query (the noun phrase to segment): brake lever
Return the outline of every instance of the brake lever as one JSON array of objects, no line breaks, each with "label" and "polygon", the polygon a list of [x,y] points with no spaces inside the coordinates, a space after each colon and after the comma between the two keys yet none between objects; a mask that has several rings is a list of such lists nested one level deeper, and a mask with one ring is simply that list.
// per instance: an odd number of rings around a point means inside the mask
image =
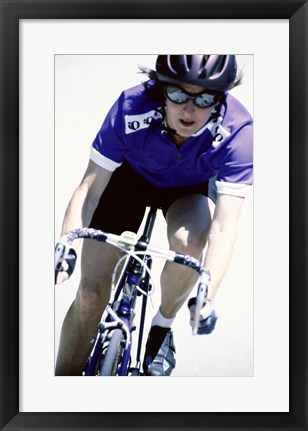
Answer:
[{"label": "brake lever", "polygon": [[207,293],[207,287],[204,283],[200,283],[198,287],[198,289],[196,299],[195,309],[194,322],[192,330],[193,335],[197,335],[199,324],[201,310],[203,306],[205,297],[206,297]]},{"label": "brake lever", "polygon": [[[192,330],[192,335],[197,335],[199,324],[201,309],[203,308],[206,297],[207,299],[208,291],[208,283],[209,285],[211,279],[210,272],[206,269],[204,269],[201,276],[201,280],[198,286],[195,308],[194,318],[194,322]],[[203,278],[207,278],[207,282],[203,282]]]}]

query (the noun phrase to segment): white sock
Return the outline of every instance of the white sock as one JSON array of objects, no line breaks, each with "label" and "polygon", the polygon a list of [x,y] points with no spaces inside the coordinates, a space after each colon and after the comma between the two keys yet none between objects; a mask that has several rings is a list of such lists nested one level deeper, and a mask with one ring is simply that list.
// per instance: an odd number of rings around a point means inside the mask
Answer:
[{"label": "white sock", "polygon": [[166,318],[161,314],[160,309],[159,309],[156,315],[153,317],[151,325],[154,326],[158,326],[166,328],[170,328],[172,325],[174,321],[176,316],[170,318]]}]

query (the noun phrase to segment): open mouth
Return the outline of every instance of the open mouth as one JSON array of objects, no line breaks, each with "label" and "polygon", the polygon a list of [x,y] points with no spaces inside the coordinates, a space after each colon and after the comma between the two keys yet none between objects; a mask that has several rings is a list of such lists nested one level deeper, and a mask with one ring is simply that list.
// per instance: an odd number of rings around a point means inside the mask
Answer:
[{"label": "open mouth", "polygon": [[181,119],[180,118],[180,122],[182,126],[186,127],[190,127],[194,125],[194,121],[185,121]]}]

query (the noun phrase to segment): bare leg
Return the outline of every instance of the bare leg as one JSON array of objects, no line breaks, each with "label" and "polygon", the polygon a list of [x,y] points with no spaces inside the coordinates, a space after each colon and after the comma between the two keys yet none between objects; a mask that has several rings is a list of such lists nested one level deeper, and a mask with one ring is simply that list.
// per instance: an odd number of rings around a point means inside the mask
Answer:
[{"label": "bare leg", "polygon": [[81,265],[81,278],[79,287],[75,299],[67,313],[62,328],[59,349],[56,366],[56,375],[81,375],[83,369],[89,355],[93,347],[91,340],[95,337],[101,316],[109,300],[110,293],[111,277],[114,267],[119,257],[119,252],[111,246],[93,241],[85,240],[83,245]]},{"label": "bare leg", "polygon": [[[211,223],[214,205],[207,197],[200,195],[190,195],[176,201],[169,209],[167,215],[168,237],[170,248],[178,252],[191,255],[200,260],[201,255],[206,244],[208,231]],[[161,286],[162,294],[160,311],[165,318],[169,318],[174,317],[186,300],[194,286],[197,280],[197,275],[192,269],[173,263],[167,262],[161,276]]]}]

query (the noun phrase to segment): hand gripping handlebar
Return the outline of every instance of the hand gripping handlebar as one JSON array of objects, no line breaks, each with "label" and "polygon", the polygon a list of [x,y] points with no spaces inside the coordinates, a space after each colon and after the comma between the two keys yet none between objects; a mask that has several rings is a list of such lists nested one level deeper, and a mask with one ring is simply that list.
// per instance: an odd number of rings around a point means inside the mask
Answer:
[{"label": "hand gripping handlebar", "polygon": [[191,256],[160,248],[151,245],[143,241],[138,239],[136,234],[131,232],[123,232],[122,235],[117,235],[90,228],[79,228],[71,231],[61,237],[55,249],[55,269],[60,263],[67,258],[72,242],[77,239],[92,239],[107,243],[123,250],[133,250],[146,253],[173,262],[186,266],[198,272],[200,278],[198,286],[195,313],[195,318],[193,330],[193,335],[197,334],[200,312],[208,293],[208,289],[211,279],[209,270],[198,260]]}]

